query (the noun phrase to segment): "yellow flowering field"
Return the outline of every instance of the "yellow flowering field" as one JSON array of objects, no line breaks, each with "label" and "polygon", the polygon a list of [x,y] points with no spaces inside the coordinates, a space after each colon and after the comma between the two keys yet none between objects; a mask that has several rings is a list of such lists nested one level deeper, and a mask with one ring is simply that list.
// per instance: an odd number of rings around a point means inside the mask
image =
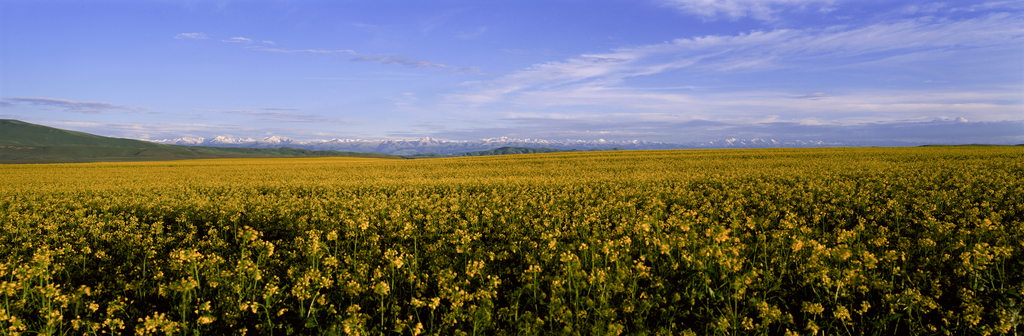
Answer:
[{"label": "yellow flowering field", "polygon": [[0,165],[0,335],[68,334],[267,335],[276,334],[440,335],[841,334],[1008,334],[1024,332],[1020,313],[1024,281],[1024,147],[929,147],[581,152],[414,160],[341,158],[251,159],[121,163]]}]

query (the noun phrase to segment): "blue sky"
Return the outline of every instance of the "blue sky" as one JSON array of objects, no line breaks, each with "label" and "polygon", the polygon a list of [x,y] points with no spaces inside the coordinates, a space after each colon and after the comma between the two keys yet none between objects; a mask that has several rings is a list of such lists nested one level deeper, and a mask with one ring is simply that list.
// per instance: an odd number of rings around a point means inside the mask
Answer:
[{"label": "blue sky", "polygon": [[452,140],[504,137],[525,139],[636,140],[683,143],[731,138],[752,139],[859,141],[902,141],[912,143],[1024,143],[1024,1],[667,0],[603,1],[39,1],[9,0],[0,3],[0,117],[109,136],[145,139],[228,136],[256,138],[282,136],[297,139],[407,139],[425,137]]}]

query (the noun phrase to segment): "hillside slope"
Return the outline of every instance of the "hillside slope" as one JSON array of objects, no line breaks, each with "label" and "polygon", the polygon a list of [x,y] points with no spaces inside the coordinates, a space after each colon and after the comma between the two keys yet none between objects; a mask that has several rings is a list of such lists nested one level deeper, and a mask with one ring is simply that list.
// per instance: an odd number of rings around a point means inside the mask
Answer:
[{"label": "hillside slope", "polygon": [[179,146],[165,145],[137,140],[106,137],[85,133],[54,128],[10,119],[0,119],[0,146],[14,146],[18,147],[31,146],[86,146],[109,147],[138,148],[173,148]]},{"label": "hillside slope", "polygon": [[0,164],[25,163],[101,162],[106,161],[151,161],[220,158],[246,158],[324,156],[352,156],[396,159],[401,157],[389,155],[334,151],[317,151],[288,148],[257,149],[251,148],[227,148],[166,145],[137,140],[106,137],[85,133],[65,130],[8,119],[0,119]]}]

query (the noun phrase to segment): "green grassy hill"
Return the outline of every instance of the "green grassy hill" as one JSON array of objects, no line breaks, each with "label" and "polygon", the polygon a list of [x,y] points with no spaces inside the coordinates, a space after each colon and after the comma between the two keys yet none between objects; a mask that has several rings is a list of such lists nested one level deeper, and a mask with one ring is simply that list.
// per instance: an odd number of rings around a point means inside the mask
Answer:
[{"label": "green grassy hill", "polygon": [[31,146],[84,146],[138,148],[170,148],[171,146],[136,140],[106,137],[79,132],[65,130],[8,119],[0,119],[0,146],[14,146],[18,147]]},{"label": "green grassy hill", "polygon": [[397,156],[379,154],[333,151],[317,151],[289,148],[238,148],[204,147],[166,145],[137,140],[107,137],[60,129],[14,120],[0,119],[0,164],[25,163],[95,162],[112,161],[151,161],[220,158],[326,156],[347,156],[389,158],[401,158]]}]

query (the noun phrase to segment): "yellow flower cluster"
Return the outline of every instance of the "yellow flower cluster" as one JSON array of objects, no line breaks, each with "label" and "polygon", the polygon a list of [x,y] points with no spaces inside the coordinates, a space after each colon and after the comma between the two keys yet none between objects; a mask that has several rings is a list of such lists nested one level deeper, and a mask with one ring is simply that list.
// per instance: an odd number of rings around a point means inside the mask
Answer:
[{"label": "yellow flower cluster", "polygon": [[419,160],[333,158],[259,159],[0,166],[0,335],[55,334],[375,334],[440,335],[463,334],[1004,334],[1020,332],[1024,264],[1024,147],[946,147],[942,148],[858,148],[581,152]]}]

